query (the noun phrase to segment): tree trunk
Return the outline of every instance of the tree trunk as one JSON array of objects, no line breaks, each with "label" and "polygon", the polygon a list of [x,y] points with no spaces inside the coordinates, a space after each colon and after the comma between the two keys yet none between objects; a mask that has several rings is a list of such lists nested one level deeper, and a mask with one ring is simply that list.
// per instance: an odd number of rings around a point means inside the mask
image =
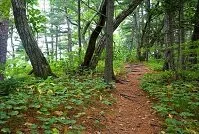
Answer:
[{"label": "tree trunk", "polygon": [[51,35],[51,61],[55,60],[54,59],[54,38],[53,29],[53,25],[51,23],[51,31],[50,29]]},{"label": "tree trunk", "polygon": [[10,33],[9,31],[10,35],[10,41],[12,49],[12,57],[14,60],[15,56],[15,46],[13,40],[14,26],[12,24],[10,27]]},{"label": "tree trunk", "polygon": [[137,8],[137,9],[133,17],[134,17],[135,28],[136,32],[136,37],[137,43],[136,56],[139,61],[141,61],[141,49],[142,45],[141,47],[140,33],[140,19],[139,12],[139,8]]},{"label": "tree trunk", "polygon": [[[143,0],[136,0],[132,1],[129,5],[128,8],[123,10],[115,19],[113,23],[113,31],[115,31],[122,21],[134,11],[137,7]],[[105,36],[102,36],[99,40],[99,41],[96,46],[97,46],[95,50],[93,55],[89,55],[92,57],[90,57],[91,61],[88,62],[90,62],[89,66],[91,69],[95,69],[97,65],[98,61],[105,46]]]},{"label": "tree trunk", "polygon": [[58,29],[59,31],[58,26],[56,26],[56,30],[55,39],[55,58],[56,62],[58,59],[58,42],[59,36]]},{"label": "tree trunk", "polygon": [[43,78],[47,78],[47,76],[52,75],[51,69],[46,59],[38,46],[38,45],[32,33],[32,31],[28,24],[28,21],[26,17],[26,7],[25,9],[26,4],[24,0],[12,0],[13,14],[14,14],[15,24],[23,45],[27,54],[28,55],[33,68],[33,72],[35,75],[35,76]]},{"label": "tree trunk", "polygon": [[79,51],[79,64],[81,64],[81,52],[82,48],[81,39],[81,0],[78,0],[78,37]]},{"label": "tree trunk", "polygon": [[105,62],[105,66],[104,75],[105,81],[107,84],[111,84],[112,80],[113,76],[112,78],[113,72],[113,30],[114,32],[113,27],[114,10],[114,0],[107,0],[106,9],[106,27],[105,31],[106,35],[106,51]]},{"label": "tree trunk", "polygon": [[46,30],[44,34],[46,35],[44,35],[46,48],[47,57],[49,60],[49,54],[50,56],[49,52],[49,48],[48,44],[47,35]]},{"label": "tree trunk", "polygon": [[[146,19],[147,17],[146,22],[144,28],[142,30],[141,42],[141,46],[145,48],[144,51],[142,58],[143,56],[143,60],[148,61],[149,57],[149,52],[150,48],[149,50],[150,45],[149,47],[150,43],[149,45],[150,39],[149,40],[150,34],[150,29],[152,17],[152,14],[150,12],[150,0],[147,0],[145,1],[146,5],[146,9],[147,15]],[[143,15],[142,17],[144,17]]]},{"label": "tree trunk", "polygon": [[165,20],[165,33],[166,31],[165,38],[166,49],[165,52],[165,58],[163,68],[163,70],[173,70],[175,69],[174,62],[174,55],[173,48],[174,38],[173,23],[173,14],[175,13],[168,11],[166,11]]},{"label": "tree trunk", "polygon": [[103,0],[101,6],[99,13],[100,11],[100,18],[95,29],[94,30],[91,35],[90,38],[86,52],[86,54],[85,54],[83,63],[81,65],[82,68],[87,68],[88,70],[90,63],[91,59],[94,53],[95,49],[96,42],[99,35],[102,30],[103,26],[105,25],[105,21],[106,17],[105,18],[106,10],[106,0]]},{"label": "tree trunk", "polygon": [[185,65],[184,65],[185,63],[184,58],[185,60],[185,56],[182,51],[184,50],[184,48],[183,44],[185,41],[185,33],[184,26],[182,22],[184,19],[184,0],[180,3],[179,14],[179,37],[178,52],[178,69],[185,69]]},{"label": "tree trunk", "polygon": [[197,64],[197,54],[196,50],[198,47],[196,43],[194,43],[194,41],[198,41],[199,39],[199,0],[198,0],[197,7],[195,8],[197,8],[195,13],[194,20],[195,21],[194,26],[194,30],[192,36],[192,40],[193,42],[191,47],[190,48],[192,52],[191,51],[190,58],[190,62],[193,64]]},{"label": "tree trunk", "polygon": [[[67,24],[68,32],[67,31],[68,43],[67,50],[68,52],[72,52],[72,33],[71,28],[70,21],[68,17],[66,17]],[[65,9],[66,16],[68,16],[68,12],[66,6]]]},{"label": "tree trunk", "polygon": [[7,48],[8,32],[8,26],[9,28],[8,24],[8,20],[2,20],[4,21],[0,21],[0,81],[4,79],[3,70],[4,72],[6,60]]},{"label": "tree trunk", "polygon": [[[50,56],[49,49],[49,48],[47,36],[47,30],[45,29],[44,37],[45,41],[46,49],[47,58],[49,61],[49,54]],[[46,0],[44,0],[44,6],[43,11],[46,15]],[[45,23],[45,28],[47,28],[47,25]]]}]

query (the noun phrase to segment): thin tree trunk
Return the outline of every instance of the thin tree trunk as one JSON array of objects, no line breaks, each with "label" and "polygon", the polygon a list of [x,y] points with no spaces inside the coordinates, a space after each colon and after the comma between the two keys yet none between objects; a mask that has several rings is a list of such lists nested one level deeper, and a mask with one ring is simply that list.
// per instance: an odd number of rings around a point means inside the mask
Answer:
[{"label": "thin tree trunk", "polygon": [[46,30],[44,34],[46,35],[44,35],[46,47],[47,58],[49,59],[49,54],[50,56],[48,43],[47,36]]},{"label": "thin tree trunk", "polygon": [[56,30],[55,41],[55,56],[56,62],[58,59],[58,43],[59,35],[58,30],[58,26],[56,26]]},{"label": "thin tree trunk", "polygon": [[54,40],[53,29],[53,25],[51,23],[51,59],[53,62],[54,58]]},{"label": "thin tree trunk", "polygon": [[9,28],[8,24],[8,20],[2,20],[4,21],[0,21],[0,81],[5,79],[4,78],[4,77],[3,73],[5,69],[6,57],[7,52],[7,48],[8,32],[8,26]]},{"label": "thin tree trunk", "polygon": [[10,44],[11,42],[12,52],[12,57],[14,60],[15,56],[15,46],[13,40],[14,26],[12,24],[10,27],[10,42],[11,40]]},{"label": "thin tree trunk", "polygon": [[197,64],[197,53],[196,49],[198,48],[197,44],[193,42],[198,40],[199,40],[199,0],[198,1],[195,14],[194,19],[195,19],[194,22],[195,20],[194,26],[194,30],[192,36],[192,42],[193,40],[192,46],[190,48],[192,52],[191,51],[190,58],[190,62],[193,64]]},{"label": "thin tree trunk", "polygon": [[[47,34],[47,30],[45,29],[44,37],[46,46],[46,51],[48,60],[49,60],[49,56],[50,56],[48,43]],[[46,15],[46,0],[44,0],[44,6],[43,10]],[[47,25],[45,23],[45,28],[47,28]]]},{"label": "thin tree trunk", "polygon": [[179,38],[178,53],[178,69],[184,69],[185,65],[184,66],[185,62],[184,61],[185,57],[183,53],[184,47],[183,48],[183,44],[185,41],[185,34],[184,27],[182,22],[184,19],[184,0],[180,3],[179,16]]},{"label": "thin tree trunk", "polygon": [[139,12],[139,8],[138,8],[135,13],[133,17],[134,17],[135,26],[136,32],[137,46],[137,52],[136,50],[137,54],[138,55],[136,55],[138,60],[141,61],[141,49],[142,45],[141,47],[140,33],[140,21]]},{"label": "thin tree trunk", "polygon": [[38,77],[47,78],[47,76],[52,75],[52,72],[50,67],[46,59],[38,46],[37,42],[32,33],[32,31],[28,24],[28,21],[26,17],[26,7],[25,9],[26,4],[24,0],[12,0],[13,14],[14,14],[15,24],[23,45],[27,54],[28,55],[32,65],[33,69],[33,73]]},{"label": "thin tree trunk", "polygon": [[[68,43],[67,50],[68,52],[72,52],[72,33],[71,28],[70,21],[68,17],[66,17],[67,24],[68,32],[67,31]],[[68,12],[66,7],[65,10],[66,16],[68,16]]]},{"label": "thin tree trunk", "polygon": [[142,31],[141,42],[142,42],[141,45],[142,46],[145,48],[143,55],[143,60],[148,61],[149,57],[149,51],[150,49],[149,50],[150,45],[149,47],[150,43],[149,45],[150,39],[149,40],[150,34],[150,32],[149,34],[150,30],[151,22],[152,18],[152,14],[150,12],[150,0],[147,0],[145,1],[146,5],[147,19],[144,27]]},{"label": "thin tree trunk", "polygon": [[81,52],[82,48],[81,39],[81,0],[78,0],[78,37],[79,51],[79,64],[81,64]]}]

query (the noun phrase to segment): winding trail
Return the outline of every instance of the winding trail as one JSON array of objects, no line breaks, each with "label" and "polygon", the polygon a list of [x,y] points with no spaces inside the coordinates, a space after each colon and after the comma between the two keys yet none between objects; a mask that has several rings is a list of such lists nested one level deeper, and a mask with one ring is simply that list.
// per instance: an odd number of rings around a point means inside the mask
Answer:
[{"label": "winding trail", "polygon": [[150,106],[152,106],[150,101],[147,97],[146,93],[140,89],[140,78],[150,70],[143,65],[141,64],[135,64],[133,65],[127,65],[126,68],[128,72],[127,77],[127,81],[124,83],[119,83],[115,86],[117,86],[117,90],[115,94],[115,96],[117,99],[117,103],[115,108],[114,109],[115,113],[112,117],[111,115],[107,117],[106,116],[107,120],[106,129],[101,133],[104,134],[155,134],[160,133],[161,129],[161,122],[157,117],[157,116]]},{"label": "winding trail", "polygon": [[155,112],[151,107],[152,107],[152,105],[147,95],[144,91],[140,89],[140,78],[145,74],[149,72],[150,72],[150,70],[142,64],[135,64],[131,65],[127,65],[126,67],[127,71],[128,71],[126,80],[122,82],[116,84],[116,90],[113,94],[116,99],[116,104],[110,107],[109,111],[110,111],[108,114],[104,115],[104,119],[103,122],[104,128],[97,131],[91,132],[87,132],[87,134],[156,134],[160,133],[161,129],[161,121],[158,117]]}]

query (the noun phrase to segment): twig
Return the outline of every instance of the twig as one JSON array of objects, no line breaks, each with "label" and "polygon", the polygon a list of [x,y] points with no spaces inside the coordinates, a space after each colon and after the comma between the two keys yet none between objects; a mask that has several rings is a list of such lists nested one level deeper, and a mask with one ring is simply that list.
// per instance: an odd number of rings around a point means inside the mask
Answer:
[{"label": "twig", "polygon": [[124,94],[120,94],[120,96],[121,96],[132,101],[134,101],[134,99],[132,99],[137,97],[135,96],[131,96]]}]

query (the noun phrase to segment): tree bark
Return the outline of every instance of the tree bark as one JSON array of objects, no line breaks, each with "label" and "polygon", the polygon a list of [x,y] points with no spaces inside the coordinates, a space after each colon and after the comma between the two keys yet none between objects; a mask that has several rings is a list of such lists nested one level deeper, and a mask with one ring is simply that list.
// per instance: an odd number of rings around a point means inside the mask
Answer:
[{"label": "tree bark", "polygon": [[8,20],[4,20],[0,22],[0,81],[4,79],[3,71],[5,70],[6,56],[7,52],[7,48],[8,32],[8,26],[9,28],[8,24]]},{"label": "tree bark", "polygon": [[185,64],[184,66],[185,62],[185,56],[183,52],[184,48],[183,44],[185,41],[185,33],[184,24],[182,22],[184,19],[184,5],[185,1],[183,0],[182,1],[180,4],[179,13],[178,11],[179,15],[179,33],[178,37],[179,36],[178,51],[178,62],[177,60],[178,64],[178,68],[176,69],[185,69]]},{"label": "tree bark", "polygon": [[195,24],[194,22],[194,28],[192,36],[192,39],[193,43],[191,45],[193,46],[190,47],[191,51],[190,58],[190,62],[193,64],[197,64],[197,54],[196,50],[198,47],[196,43],[195,44],[194,41],[198,41],[199,39],[199,0],[198,0],[197,7],[195,8],[197,8],[195,13],[194,20]]},{"label": "tree bark", "polygon": [[47,78],[47,76],[52,75],[52,72],[50,67],[46,59],[38,46],[37,42],[32,33],[32,31],[28,24],[28,21],[26,17],[26,7],[25,9],[26,4],[24,0],[12,0],[13,14],[14,14],[15,24],[20,37],[22,41],[23,47],[24,47],[27,54],[28,55],[33,68],[33,73],[34,73],[36,77]]},{"label": "tree bark", "polygon": [[150,39],[149,40],[150,34],[150,29],[152,17],[152,13],[149,11],[151,10],[150,7],[151,9],[150,4],[151,6],[150,2],[151,4],[150,0],[145,0],[146,6],[146,11],[147,15],[146,19],[147,17],[146,22],[144,28],[142,30],[141,42],[141,46],[145,48],[143,54],[143,60],[148,61],[149,57],[149,51],[150,49],[149,50],[150,45],[149,47],[150,43],[149,45]]},{"label": "tree bark", "polygon": [[[67,31],[68,43],[67,50],[68,52],[72,52],[72,34],[70,22],[69,18],[67,17],[66,18],[67,23],[68,33]],[[65,10],[66,16],[69,16],[68,15],[68,11],[66,7],[65,6]]]},{"label": "tree bark", "polygon": [[86,52],[86,54],[85,54],[83,63],[81,65],[82,68],[87,68],[88,70],[90,63],[90,62],[95,50],[95,47],[97,39],[105,24],[105,21],[106,17],[105,18],[106,10],[106,0],[103,0],[101,6],[99,13],[100,11],[100,17],[99,19],[96,27],[92,33],[90,37],[90,38]]},{"label": "tree bark", "polygon": [[56,27],[55,40],[55,59],[57,62],[58,58],[58,43],[59,35],[58,31],[59,29],[57,25]]},{"label": "tree bark", "polygon": [[175,70],[174,59],[174,55],[173,48],[174,38],[173,23],[173,15],[174,13],[169,11],[168,9],[167,9],[165,17],[165,33],[166,31],[165,38],[166,49],[165,52],[165,58],[163,68],[163,70]]},{"label": "tree bark", "polygon": [[[49,50],[49,46],[47,36],[47,30],[45,29],[44,35],[45,42],[46,48],[47,59],[49,60],[49,54],[50,56]],[[44,6],[43,11],[46,15],[46,0],[44,0]],[[47,25],[45,23],[45,28],[48,28],[47,27]]]},{"label": "tree bark", "polygon": [[[117,28],[125,18],[131,14],[137,7],[139,5],[140,5],[143,0],[136,0],[132,1],[129,5],[128,8],[124,9],[115,19],[113,23],[113,30],[114,32]],[[91,59],[89,66],[91,69],[95,69],[97,65],[98,61],[105,46],[105,36],[102,36],[99,40],[99,41],[96,46],[97,46],[95,50],[93,56],[92,54],[90,59]]]},{"label": "tree bark", "polygon": [[142,43],[141,45],[140,32],[140,21],[139,8],[136,9],[138,10],[136,10],[134,15],[133,16],[135,25],[136,35],[137,45],[136,54],[137,60],[141,61],[141,51],[142,45],[141,47]]},{"label": "tree bark", "polygon": [[12,25],[11,24],[9,32],[10,36],[10,41],[12,49],[12,57],[14,60],[15,56],[15,46],[13,40],[14,26]]},{"label": "tree bark", "polygon": [[106,27],[105,31],[106,35],[106,49],[105,64],[104,77],[105,81],[107,84],[111,84],[112,80],[113,76],[112,78],[113,72],[113,30],[114,32],[113,27],[114,10],[114,0],[107,0],[106,9],[106,18],[107,16],[106,23]]},{"label": "tree bark", "polygon": [[81,52],[82,48],[81,39],[81,0],[78,0],[78,38],[79,52],[79,64],[81,64]]}]

